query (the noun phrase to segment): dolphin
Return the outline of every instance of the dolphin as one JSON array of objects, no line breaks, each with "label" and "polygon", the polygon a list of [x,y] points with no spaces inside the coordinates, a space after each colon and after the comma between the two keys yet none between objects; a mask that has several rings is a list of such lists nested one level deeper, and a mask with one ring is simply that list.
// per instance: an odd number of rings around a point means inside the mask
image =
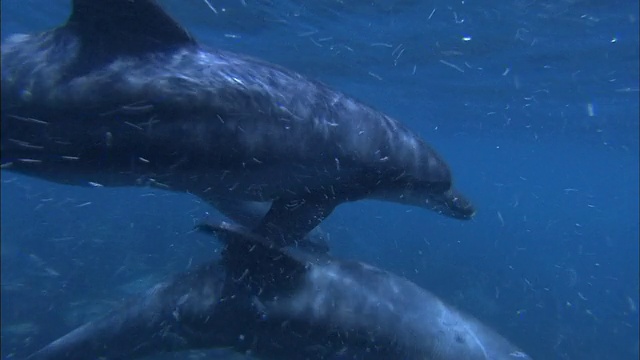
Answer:
[{"label": "dolphin", "polygon": [[238,225],[224,222],[220,224],[202,223],[197,226],[199,230],[217,235],[226,245],[220,260],[212,261],[157,285],[122,308],[84,325],[46,346],[31,356],[29,360],[83,359],[87,358],[134,359],[159,353],[196,349],[227,348],[262,359],[344,359],[375,360],[401,359],[406,360],[531,360],[529,356],[493,330],[472,317],[457,310],[426,290],[399,276],[360,262],[340,260],[325,254],[312,254],[299,247],[278,248],[270,241]]},{"label": "dolphin", "polygon": [[452,187],[451,169],[429,144],[396,120],[348,96],[287,69],[252,58],[201,46],[153,0],[72,0],[72,12],[65,24],[40,34],[13,34],[2,43],[1,167],[63,184],[117,186],[151,185],[195,195],[212,204],[232,204],[245,201],[264,203],[269,208],[253,230],[283,247],[300,238],[325,219],[340,203],[365,199],[377,199],[426,208],[459,219],[470,219],[476,211],[469,200]]}]

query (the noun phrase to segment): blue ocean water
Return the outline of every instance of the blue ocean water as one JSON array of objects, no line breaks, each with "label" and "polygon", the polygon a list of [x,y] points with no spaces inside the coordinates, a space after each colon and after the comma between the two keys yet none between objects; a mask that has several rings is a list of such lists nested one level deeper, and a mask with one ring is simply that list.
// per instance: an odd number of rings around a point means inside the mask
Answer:
[{"label": "blue ocean water", "polygon": [[[522,0],[465,1],[209,0],[215,12],[202,0],[162,0],[167,10],[204,44],[255,56],[291,68],[351,95],[404,122],[435,146],[451,165],[459,187],[473,200],[479,211],[473,222],[462,222],[398,205],[369,201],[343,205],[322,225],[330,234],[333,254],[358,259],[403,275],[492,326],[536,359],[638,359],[639,115],[638,1]],[[67,187],[2,171],[2,280],[2,359],[21,358],[166,276],[213,257],[220,246],[211,239],[190,232],[193,222],[213,210],[195,197],[147,188],[119,189]],[[2,2],[2,39],[12,33],[42,31],[65,21],[70,1],[6,0]],[[166,358],[198,358],[206,352],[166,356]]]}]

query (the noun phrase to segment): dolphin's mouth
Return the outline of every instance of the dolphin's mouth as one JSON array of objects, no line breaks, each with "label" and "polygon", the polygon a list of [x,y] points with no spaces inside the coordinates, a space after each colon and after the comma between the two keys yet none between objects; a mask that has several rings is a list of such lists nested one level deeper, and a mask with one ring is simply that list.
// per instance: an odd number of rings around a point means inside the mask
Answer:
[{"label": "dolphin's mouth", "polygon": [[457,209],[453,211],[454,217],[458,219],[465,220],[469,220],[473,218],[475,216],[476,212],[475,208],[472,205],[467,208],[463,209]]},{"label": "dolphin's mouth", "polygon": [[470,220],[475,216],[476,210],[472,202],[455,189],[452,189],[441,194],[436,195],[429,198],[425,201],[428,207],[432,207],[436,212],[449,217],[462,220]]},{"label": "dolphin's mouth", "polygon": [[453,218],[461,220],[471,220],[475,216],[476,212],[475,208],[472,206],[465,208],[452,207],[446,206],[446,208],[444,207],[438,211],[441,214]]}]

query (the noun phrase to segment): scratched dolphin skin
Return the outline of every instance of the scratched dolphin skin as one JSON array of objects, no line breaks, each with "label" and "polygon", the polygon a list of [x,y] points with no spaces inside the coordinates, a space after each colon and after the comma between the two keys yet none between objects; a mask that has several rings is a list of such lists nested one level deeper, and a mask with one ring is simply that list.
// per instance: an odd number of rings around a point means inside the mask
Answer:
[{"label": "scratched dolphin skin", "polygon": [[31,356],[29,360],[65,360],[94,358],[117,359],[134,359],[159,353],[194,349],[229,348],[241,353],[248,353],[259,359],[313,360],[318,359],[385,360],[531,360],[529,356],[487,326],[448,305],[428,291],[401,277],[362,263],[309,253],[298,247],[274,248],[269,241],[237,225],[222,223],[221,225],[201,224],[197,228],[208,233],[215,233],[226,245],[221,260],[208,263],[159,284],[125,306],[79,328],[53,342]]},{"label": "scratched dolphin skin", "polygon": [[460,219],[469,219],[476,211],[469,201],[452,187],[451,171],[443,159],[422,139],[394,119],[324,85],[283,68],[238,54],[202,47],[153,0],[73,0],[71,15],[64,25],[39,34],[11,36],[2,43],[2,105],[1,152],[3,168],[65,184],[117,186],[153,185],[176,191],[192,193],[215,205],[247,201],[266,203],[270,207],[254,230],[284,246],[310,231],[343,202],[370,198],[417,206]]}]

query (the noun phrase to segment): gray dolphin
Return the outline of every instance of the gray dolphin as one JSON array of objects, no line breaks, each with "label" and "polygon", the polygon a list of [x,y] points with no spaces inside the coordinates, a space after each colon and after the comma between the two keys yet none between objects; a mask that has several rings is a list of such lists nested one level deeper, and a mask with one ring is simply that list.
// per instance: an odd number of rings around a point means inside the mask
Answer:
[{"label": "gray dolphin", "polygon": [[450,194],[452,181],[448,164],[422,139],[395,120],[347,96],[289,70],[248,57],[202,47],[153,0],[73,0],[71,16],[64,25],[40,34],[10,36],[2,45],[2,67],[1,152],[3,168],[65,184],[117,186],[151,185],[194,194],[213,204],[248,201],[265,203],[270,208],[254,230],[283,246],[309,232],[343,202],[371,198],[417,206],[464,220],[474,215],[473,205],[460,194]]},{"label": "gray dolphin", "polygon": [[271,242],[237,225],[224,223],[220,225],[200,224],[199,230],[216,234],[226,245],[221,261],[213,261],[157,285],[136,300],[100,319],[82,326],[48,345],[31,356],[29,360],[67,360],[103,357],[107,359],[133,359],[167,351],[225,347],[263,359],[313,360],[317,359],[402,360],[526,360],[531,358],[489,327],[448,305],[426,290],[403,278],[363,263],[341,260],[325,255],[312,254],[295,247],[274,248]]}]

